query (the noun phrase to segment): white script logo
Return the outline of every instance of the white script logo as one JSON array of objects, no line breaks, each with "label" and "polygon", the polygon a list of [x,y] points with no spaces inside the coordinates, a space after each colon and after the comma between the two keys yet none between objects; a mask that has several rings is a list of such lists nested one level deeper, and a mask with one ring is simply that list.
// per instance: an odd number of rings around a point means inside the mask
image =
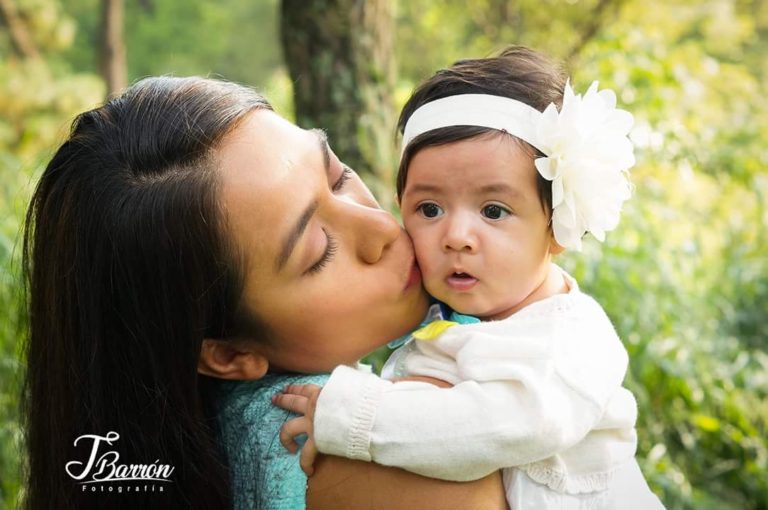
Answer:
[{"label": "white script logo", "polygon": [[156,482],[173,482],[169,479],[175,468],[166,464],[160,464],[159,459],[150,464],[119,464],[120,456],[118,452],[107,448],[119,439],[120,435],[114,431],[110,431],[104,436],[89,434],[82,435],[75,439],[74,446],[81,442],[92,441],[89,457],[86,462],[76,461],[69,461],[64,468],[70,477],[82,484],[143,481]]}]

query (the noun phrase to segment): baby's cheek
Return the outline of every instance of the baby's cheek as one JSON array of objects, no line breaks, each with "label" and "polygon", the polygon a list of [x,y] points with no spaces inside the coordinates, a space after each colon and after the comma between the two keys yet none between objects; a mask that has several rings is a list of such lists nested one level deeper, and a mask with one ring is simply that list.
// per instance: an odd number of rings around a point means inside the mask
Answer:
[{"label": "baby's cheek", "polygon": [[415,256],[423,277],[425,279],[431,276],[437,264],[437,259],[440,255],[439,249],[428,242],[426,242],[422,239],[414,239],[414,248]]},{"label": "baby's cheek", "polygon": [[409,223],[406,218],[404,222],[406,229],[412,240],[415,256],[421,272],[424,285],[426,289],[429,293],[434,294],[430,280],[434,279],[437,275],[437,270],[440,265],[440,260],[442,253],[438,242],[429,230],[412,226],[410,230],[408,229]]},{"label": "baby's cheek", "polygon": [[436,271],[434,267],[428,264],[426,269],[422,269],[422,278],[424,287],[427,292],[434,297],[443,301],[444,301],[450,297],[445,294],[446,290],[443,284],[444,279],[438,271]]}]

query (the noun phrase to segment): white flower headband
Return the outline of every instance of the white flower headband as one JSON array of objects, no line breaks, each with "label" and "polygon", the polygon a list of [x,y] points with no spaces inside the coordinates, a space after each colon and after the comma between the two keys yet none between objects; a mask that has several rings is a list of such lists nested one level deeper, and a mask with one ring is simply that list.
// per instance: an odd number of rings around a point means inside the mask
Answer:
[{"label": "white flower headband", "polygon": [[593,82],[584,96],[576,95],[568,82],[565,87],[563,105],[559,112],[553,103],[542,112],[520,101],[500,96],[480,94],[462,94],[439,99],[423,105],[412,114],[405,127],[403,137],[403,149],[417,136],[433,129],[462,125],[486,127],[504,131],[525,141],[546,155],[535,160],[536,168],[541,176],[552,182],[552,222],[555,239],[560,245],[568,249],[581,250],[581,238],[587,231],[602,242],[606,232],[617,227],[623,202],[629,198],[631,191],[627,170],[635,163],[632,144],[627,136],[633,124],[633,117],[629,112],[616,108],[616,97],[612,90],[597,90],[598,82]]}]

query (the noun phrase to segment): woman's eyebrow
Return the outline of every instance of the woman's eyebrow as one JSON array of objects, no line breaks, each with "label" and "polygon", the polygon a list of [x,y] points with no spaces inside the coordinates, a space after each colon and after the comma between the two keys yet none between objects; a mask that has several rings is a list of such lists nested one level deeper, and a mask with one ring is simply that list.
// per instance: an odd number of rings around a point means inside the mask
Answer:
[{"label": "woman's eyebrow", "polygon": [[[282,248],[276,260],[276,272],[282,270],[293,251],[298,241],[306,229],[319,204],[316,199],[306,207],[293,227],[283,243]],[[318,140],[320,151],[323,157],[323,164],[326,175],[330,175],[330,152],[326,132],[320,129],[312,129],[311,132],[316,135]]]}]

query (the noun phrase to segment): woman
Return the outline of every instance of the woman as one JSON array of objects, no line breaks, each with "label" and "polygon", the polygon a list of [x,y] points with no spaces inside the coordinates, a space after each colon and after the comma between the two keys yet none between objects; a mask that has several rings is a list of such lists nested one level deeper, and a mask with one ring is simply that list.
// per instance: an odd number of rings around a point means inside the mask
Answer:
[{"label": "woman", "polygon": [[[226,456],[217,441],[215,379],[261,379],[268,371],[325,372],[340,363],[348,363],[417,325],[427,307],[409,241],[392,217],[379,209],[362,182],[332,154],[321,132],[302,130],[274,114],[266,101],[250,90],[230,83],[194,78],[156,78],[144,80],[104,106],[82,114],[44,172],[30,204],[25,228],[24,260],[29,296],[30,327],[24,404],[29,465],[25,501],[26,508],[226,508],[232,502]],[[308,496],[333,494],[327,487],[348,487],[336,508],[356,508],[362,496],[367,504],[399,507],[391,492],[414,493],[444,509],[504,503],[498,476],[462,487],[373,466],[363,468],[342,459],[328,459],[310,483]]]}]

